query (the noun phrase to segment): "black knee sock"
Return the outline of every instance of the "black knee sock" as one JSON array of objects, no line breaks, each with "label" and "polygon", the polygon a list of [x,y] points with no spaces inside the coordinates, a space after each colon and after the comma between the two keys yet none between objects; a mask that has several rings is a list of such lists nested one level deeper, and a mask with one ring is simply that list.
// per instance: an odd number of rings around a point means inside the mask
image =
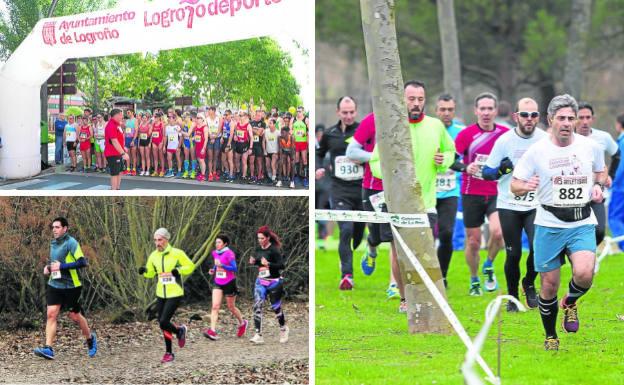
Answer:
[{"label": "black knee sock", "polygon": [[280,327],[284,327],[285,323],[285,316],[281,307],[281,305],[279,308],[275,309],[274,310],[277,319],[279,323]]},{"label": "black knee sock", "polygon": [[171,332],[167,331],[163,331],[164,338],[165,342],[166,350],[167,353],[172,353],[172,337]]},{"label": "black knee sock", "polygon": [[556,295],[554,298],[546,300],[539,296],[539,309],[543,325],[547,338],[557,338],[556,327],[556,323],[558,311],[558,305]]},{"label": "black knee sock", "polygon": [[570,305],[575,304],[578,299],[586,293],[591,288],[583,288],[577,284],[575,284],[572,278],[569,283],[569,289],[565,303],[566,305]]}]

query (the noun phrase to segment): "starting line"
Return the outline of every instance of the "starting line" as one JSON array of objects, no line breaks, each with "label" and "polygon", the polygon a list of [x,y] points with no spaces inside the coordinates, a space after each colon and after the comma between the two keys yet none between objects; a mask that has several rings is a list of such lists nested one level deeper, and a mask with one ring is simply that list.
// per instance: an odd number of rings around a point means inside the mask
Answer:
[{"label": "starting line", "polygon": [[[475,360],[481,367],[487,375],[487,380],[494,384],[499,385],[501,381],[494,374],[480,354],[486,336],[496,313],[499,309],[503,299],[507,299],[510,296],[499,296],[488,307],[486,311],[486,322],[473,342],[470,338],[448,303],[429,276],[419,260],[409,248],[399,233],[397,227],[429,227],[427,214],[402,214],[375,212],[359,211],[325,210],[315,210],[315,220],[345,221],[349,222],[390,223],[394,237],[425,284],[427,288],[453,328],[467,348],[466,360],[462,367],[462,371],[468,384],[473,385],[482,384],[472,368]],[[525,310],[521,303],[514,299],[520,310]]]}]

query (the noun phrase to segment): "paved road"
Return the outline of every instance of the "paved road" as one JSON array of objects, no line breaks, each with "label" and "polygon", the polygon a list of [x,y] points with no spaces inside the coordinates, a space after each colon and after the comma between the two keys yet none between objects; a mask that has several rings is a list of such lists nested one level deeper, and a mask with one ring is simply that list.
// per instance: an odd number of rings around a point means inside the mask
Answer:
[{"label": "paved road", "polygon": [[[110,178],[108,174],[96,173],[76,173],[47,171],[36,177],[20,180],[3,182],[0,186],[0,190],[110,190]],[[121,190],[255,190],[270,190],[277,191],[292,190],[288,188],[277,188],[273,186],[265,186],[217,182],[206,182],[200,183],[196,181],[171,178],[158,178],[134,176],[122,176]],[[298,186],[298,190],[303,188]]]}]

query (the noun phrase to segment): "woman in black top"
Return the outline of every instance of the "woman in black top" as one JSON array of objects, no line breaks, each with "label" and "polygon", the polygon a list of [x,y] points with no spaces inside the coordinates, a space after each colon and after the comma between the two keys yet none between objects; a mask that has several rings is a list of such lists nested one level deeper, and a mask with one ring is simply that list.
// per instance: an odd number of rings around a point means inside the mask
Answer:
[{"label": "woman in black top", "polygon": [[264,342],[262,335],[262,313],[264,301],[268,298],[271,304],[271,308],[275,313],[280,326],[280,343],[284,343],[288,341],[289,328],[285,323],[285,317],[281,305],[281,299],[284,292],[283,287],[283,280],[281,276],[281,270],[285,268],[281,250],[281,243],[278,236],[265,225],[259,228],[257,232],[258,241],[258,245],[253,256],[249,260],[250,265],[258,266],[258,277],[256,281],[254,293],[254,324],[256,334],[249,340],[256,344],[260,344]]}]

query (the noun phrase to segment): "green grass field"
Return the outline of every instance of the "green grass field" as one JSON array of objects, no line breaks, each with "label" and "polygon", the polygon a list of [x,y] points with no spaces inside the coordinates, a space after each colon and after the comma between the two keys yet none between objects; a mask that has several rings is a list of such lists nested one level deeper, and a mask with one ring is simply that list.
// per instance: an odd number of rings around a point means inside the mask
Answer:
[{"label": "green grass field", "polygon": [[[389,268],[387,249],[380,251],[376,270],[372,276],[364,276],[359,265],[363,245],[354,255],[355,288],[351,293],[337,290],[340,276],[336,241],[328,240],[326,252],[316,249],[316,384],[464,384],[460,369],[465,357],[466,348],[456,334],[444,335],[408,335],[406,317],[398,312],[399,300],[386,300],[385,290],[388,284]],[[543,331],[538,310],[531,310],[526,313],[509,314],[502,308],[501,380],[504,385],[571,384],[624,384],[624,322],[617,319],[616,315],[624,313],[624,255],[614,255],[606,258],[590,292],[579,301],[580,331],[574,335],[558,331],[561,343],[559,352],[547,352],[543,350]],[[495,298],[495,293],[484,293],[483,297],[468,297],[468,269],[462,252],[455,252],[449,270],[449,287],[447,294],[450,304],[470,336],[474,338],[482,326],[486,305]],[[493,324],[482,354],[492,371],[497,372],[497,324]],[[505,254],[501,251],[495,263],[496,272],[502,292],[506,293],[503,267]],[[564,295],[571,273],[569,266],[562,269],[562,287],[559,292],[559,299]]]}]

